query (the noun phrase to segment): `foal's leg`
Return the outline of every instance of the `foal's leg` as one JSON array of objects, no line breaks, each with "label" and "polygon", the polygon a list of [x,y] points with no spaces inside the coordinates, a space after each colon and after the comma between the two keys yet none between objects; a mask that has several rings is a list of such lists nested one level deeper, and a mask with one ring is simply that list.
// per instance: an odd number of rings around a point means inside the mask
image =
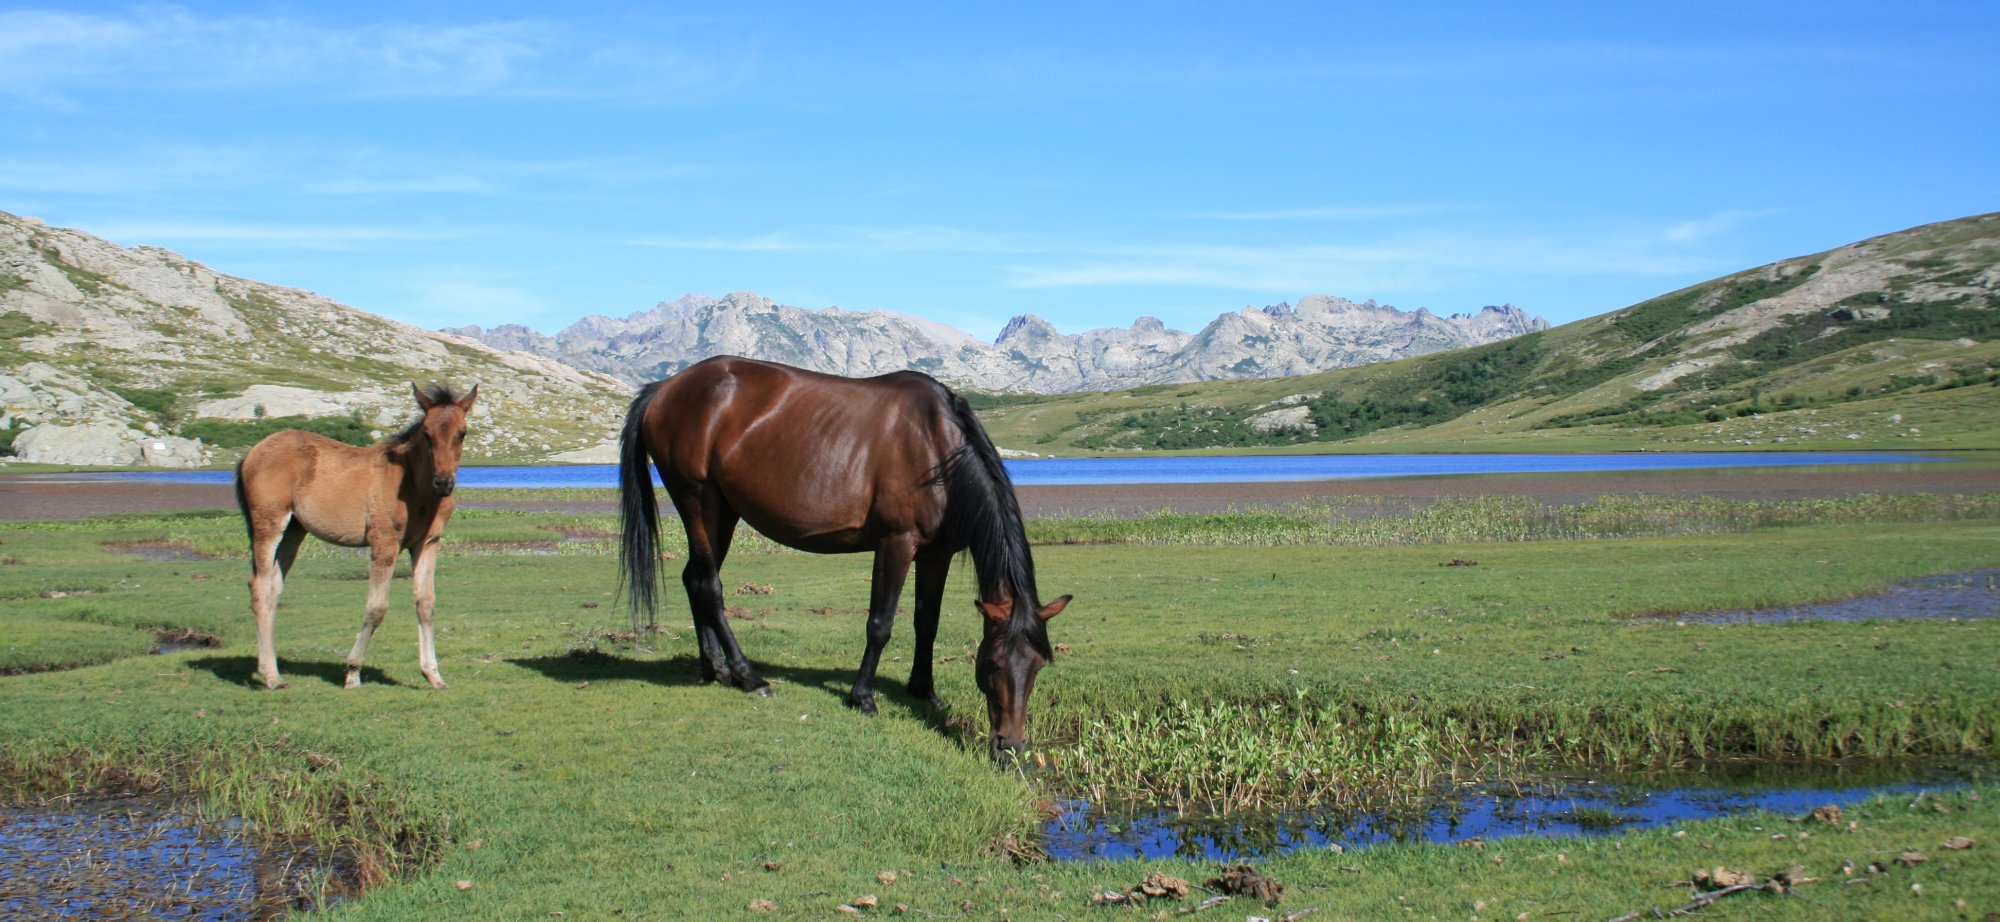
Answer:
[{"label": "foal's leg", "polygon": [[949,553],[918,557],[916,564],[916,596],[914,603],[915,649],[908,690],[913,697],[938,705],[942,703],[935,692],[933,672],[935,646],[944,592],[951,562]]},{"label": "foal's leg", "polygon": [[[440,675],[434,640],[433,619],[435,604],[435,571],[439,546],[438,540],[434,537],[412,551],[412,578],[418,623],[419,657],[420,671],[434,689],[445,689],[447,684]],[[355,658],[353,667],[358,669],[359,659]]]},{"label": "foal's leg", "polygon": [[849,704],[865,714],[873,714],[877,712],[873,684],[881,652],[891,637],[893,622],[901,593],[915,551],[915,537],[900,533],[885,540],[875,553],[869,615],[866,631],[866,647],[856,680],[848,697]]},{"label": "foal's leg", "polygon": [[739,518],[720,496],[712,491],[675,493],[675,506],[681,513],[689,542],[689,562],[683,572],[683,583],[687,591],[703,660],[703,678],[708,681],[726,682],[744,691],[767,697],[773,694],[767,682],[758,677],[739,647],[725,616],[719,569],[725,559]]},{"label": "foal's leg", "polygon": [[360,687],[363,658],[372,635],[385,617],[388,606],[388,591],[398,550],[393,540],[383,540],[370,537],[370,576],[364,623],[346,660],[345,688],[354,689]]},{"label": "foal's leg", "polygon": [[289,683],[280,677],[275,656],[274,625],[276,608],[284,576],[296,554],[304,530],[287,511],[283,515],[274,517],[251,514],[251,556],[252,573],[249,583],[252,610],[257,630],[257,672],[268,689],[285,689]]}]

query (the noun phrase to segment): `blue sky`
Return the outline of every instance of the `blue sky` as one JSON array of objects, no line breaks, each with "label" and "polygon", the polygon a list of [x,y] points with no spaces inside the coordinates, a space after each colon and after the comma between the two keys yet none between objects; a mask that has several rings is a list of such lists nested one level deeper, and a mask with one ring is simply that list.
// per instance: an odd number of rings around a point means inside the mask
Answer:
[{"label": "blue sky", "polygon": [[1223,311],[1326,293],[1451,314],[1507,301],[1562,324],[1725,273],[1911,226],[2000,209],[2000,10],[1994,2],[1562,4],[932,3],[528,4],[94,4],[0,6],[0,208],[136,245],[167,246],[226,273],[307,289],[423,327],[521,322],[549,333],[591,312],[621,316],[683,294],[750,290],[804,308],[890,309],[950,323],[989,341],[1009,315],[1036,312],[1069,333],[1152,315],[1191,331]]}]

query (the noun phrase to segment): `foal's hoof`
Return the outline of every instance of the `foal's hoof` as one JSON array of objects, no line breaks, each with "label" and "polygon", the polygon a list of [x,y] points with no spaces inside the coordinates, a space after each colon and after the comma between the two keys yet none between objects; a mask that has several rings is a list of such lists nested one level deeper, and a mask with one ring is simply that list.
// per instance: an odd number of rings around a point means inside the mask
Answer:
[{"label": "foal's hoof", "polygon": [[361,685],[361,675],[359,669],[347,671],[343,686],[346,689],[358,689]]},{"label": "foal's hoof", "polygon": [[448,684],[437,673],[424,674],[431,687],[436,690],[443,690],[448,688]]},{"label": "foal's hoof", "polygon": [[289,687],[289,681],[273,676],[264,678],[264,683],[267,690],[281,690]]}]

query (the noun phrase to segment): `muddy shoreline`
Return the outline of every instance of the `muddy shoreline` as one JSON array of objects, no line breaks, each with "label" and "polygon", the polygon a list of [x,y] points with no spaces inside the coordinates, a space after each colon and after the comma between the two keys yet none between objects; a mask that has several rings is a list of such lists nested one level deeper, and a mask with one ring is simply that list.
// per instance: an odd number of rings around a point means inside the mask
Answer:
[{"label": "muddy shoreline", "polygon": [[[1582,503],[1602,494],[1700,496],[1759,501],[1805,499],[1869,493],[1973,494],[2000,491],[2000,468],[1983,464],[1900,465],[1734,469],[1587,474],[1516,474],[1405,477],[1258,483],[1042,485],[1018,487],[1023,512],[1030,518],[1100,515],[1127,517],[1163,510],[1198,513],[1321,502],[1354,503],[1392,512],[1421,507],[1442,499],[1489,495],[1525,496],[1556,505]],[[75,519],[96,515],[193,510],[234,510],[235,500],[231,485],[169,483],[84,479],[65,474],[0,474],[0,519],[23,520]],[[460,494],[460,508],[613,513],[616,505],[609,501],[482,499],[481,490],[469,489]]]}]

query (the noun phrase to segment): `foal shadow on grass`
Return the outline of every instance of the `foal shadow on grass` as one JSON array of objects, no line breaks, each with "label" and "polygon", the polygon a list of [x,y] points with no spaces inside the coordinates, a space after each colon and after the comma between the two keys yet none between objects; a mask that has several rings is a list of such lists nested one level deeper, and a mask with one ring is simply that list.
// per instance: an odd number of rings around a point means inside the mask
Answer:
[{"label": "foal shadow on grass", "polygon": [[[186,665],[192,669],[207,671],[227,683],[251,685],[261,690],[263,686],[261,677],[257,675],[255,656],[208,656],[189,660]],[[337,687],[344,687],[347,668],[344,662],[280,660],[280,675],[295,684],[301,679],[315,678]],[[361,671],[362,684],[403,685],[376,668],[364,666]]]},{"label": "foal shadow on grass", "polygon": [[[665,686],[698,686],[711,683],[702,678],[700,658],[691,654],[662,659],[636,659],[596,650],[577,650],[562,654],[508,659],[508,663],[539,672],[547,678],[568,684],[623,680],[645,682]],[[774,681],[774,694],[780,697],[809,690],[824,692],[844,706],[855,677],[853,670],[758,664],[759,675]],[[911,696],[902,682],[878,676],[875,688],[878,709],[901,707],[923,720],[930,729],[950,739],[957,739],[960,733],[951,725],[952,709]]]}]

